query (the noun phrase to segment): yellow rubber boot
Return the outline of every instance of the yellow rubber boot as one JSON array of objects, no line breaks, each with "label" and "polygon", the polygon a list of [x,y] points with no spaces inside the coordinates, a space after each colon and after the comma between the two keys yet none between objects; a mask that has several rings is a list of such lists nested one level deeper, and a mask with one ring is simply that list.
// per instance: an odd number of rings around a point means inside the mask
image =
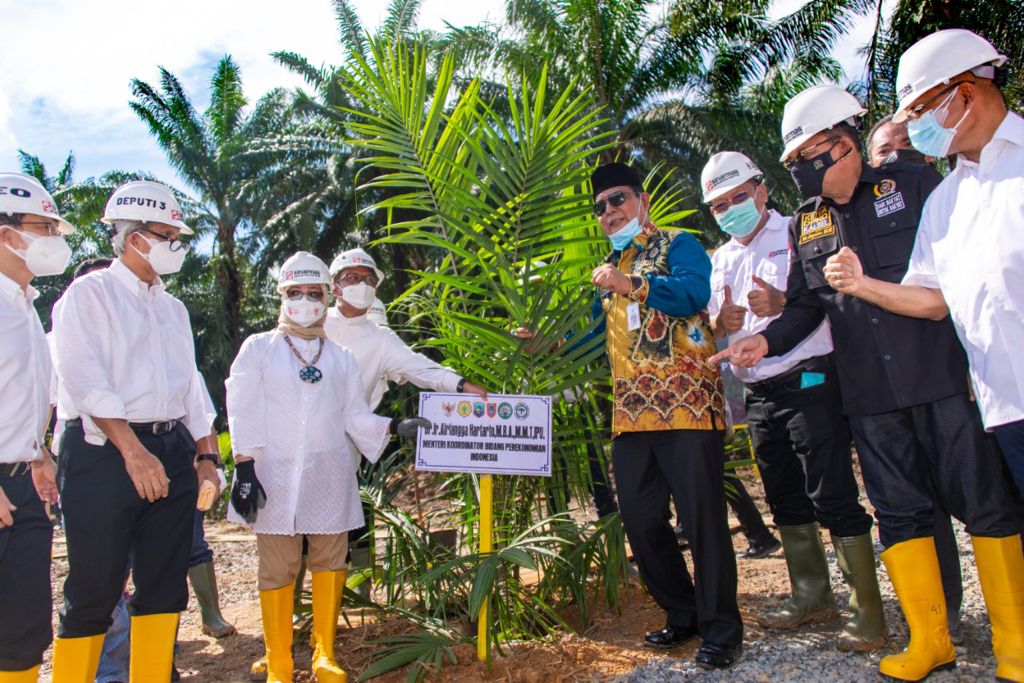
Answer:
[{"label": "yellow rubber boot", "polygon": [[53,683],[93,683],[96,673],[103,645],[104,635],[99,635],[75,638],[55,638],[54,643],[52,679]]},{"label": "yellow rubber boot", "polygon": [[992,629],[992,644],[997,663],[996,678],[1000,681],[1024,682],[1024,555],[1020,534],[1004,538],[972,537],[979,577]]},{"label": "yellow rubber boot", "polygon": [[20,671],[0,671],[0,683],[37,683],[38,677],[38,673],[40,666],[36,666],[26,670]]},{"label": "yellow rubber boot", "polygon": [[292,620],[294,585],[290,584],[277,589],[260,591],[260,597],[266,655],[268,683],[291,683],[294,665],[292,654]]},{"label": "yellow rubber boot", "polygon": [[313,634],[315,640],[312,669],[318,683],[347,683],[347,673],[338,666],[334,658],[334,644],[342,595],[347,576],[347,571],[312,572]]},{"label": "yellow rubber boot", "polygon": [[881,661],[879,668],[881,674],[898,680],[921,681],[934,671],[951,669],[956,666],[954,649],[949,637],[945,601],[933,537],[910,539],[892,546],[881,554],[910,631],[910,642],[903,652],[885,657]]},{"label": "yellow rubber boot", "polygon": [[165,683],[170,680],[174,654],[174,646],[180,613],[160,613],[131,617],[130,650],[130,683]]}]

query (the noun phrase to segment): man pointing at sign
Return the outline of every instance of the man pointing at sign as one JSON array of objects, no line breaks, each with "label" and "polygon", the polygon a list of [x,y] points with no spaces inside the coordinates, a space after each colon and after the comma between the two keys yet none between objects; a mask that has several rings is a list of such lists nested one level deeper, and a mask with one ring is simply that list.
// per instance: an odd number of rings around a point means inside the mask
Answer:
[{"label": "man pointing at sign", "polygon": [[[721,429],[725,426],[720,375],[706,364],[715,347],[706,307],[710,292],[710,262],[703,249],[688,232],[656,230],[649,222],[649,197],[636,170],[620,162],[598,167],[591,177],[597,220],[613,248],[605,263],[593,270],[593,283],[605,291],[594,310],[604,315],[614,394],[612,457],[624,526],[642,577],[656,601],[667,613],[666,628],[647,634],[644,645],[661,648],[675,647],[699,635],[704,640],[696,656],[697,665],[709,669],[729,667],[739,656],[743,631],[736,600],[737,569],[727,525],[723,475],[724,455]],[[669,523],[669,496],[675,498],[688,537],[695,566],[696,587],[691,579]]]}]

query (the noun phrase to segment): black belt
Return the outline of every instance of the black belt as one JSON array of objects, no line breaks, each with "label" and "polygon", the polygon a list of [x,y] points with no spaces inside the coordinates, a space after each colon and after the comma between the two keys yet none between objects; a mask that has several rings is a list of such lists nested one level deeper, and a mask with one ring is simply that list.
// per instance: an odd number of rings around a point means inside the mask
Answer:
[{"label": "black belt", "polygon": [[[180,418],[171,420],[150,422],[128,422],[128,426],[134,431],[139,434],[163,435],[170,432],[183,422]],[[64,425],[76,428],[82,428],[82,422],[80,418],[76,418],[67,421]]]},{"label": "black belt", "polygon": [[776,376],[760,381],[747,384],[747,388],[756,395],[763,396],[771,393],[775,390],[783,387],[800,378],[801,373],[812,371],[825,371],[833,368],[833,360],[831,355],[811,357],[802,361],[792,368]]},{"label": "black belt", "polygon": [[20,463],[6,464],[0,464],[0,477],[14,477],[23,475],[29,473],[32,465],[28,462],[18,462]]}]

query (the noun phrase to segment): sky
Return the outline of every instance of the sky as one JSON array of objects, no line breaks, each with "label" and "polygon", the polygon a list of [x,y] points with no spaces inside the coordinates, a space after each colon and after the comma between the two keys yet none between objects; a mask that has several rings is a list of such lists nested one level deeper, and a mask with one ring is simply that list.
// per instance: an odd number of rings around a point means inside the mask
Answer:
[{"label": "sky", "polygon": [[[4,57],[0,64],[0,170],[18,170],[18,148],[40,157],[51,175],[57,173],[70,150],[76,157],[75,179],[80,180],[112,170],[146,171],[167,182],[177,183],[177,178],[145,126],[128,107],[132,77],[157,85],[160,65],[177,75],[201,111],[208,103],[208,85],[215,63],[225,54],[231,54],[241,70],[245,92],[251,102],[273,87],[296,87],[301,80],[273,62],[270,53],[279,50],[297,51],[316,65],[341,63],[331,0],[175,0],[169,3],[134,0],[0,0],[0,16],[4,16]],[[504,19],[504,0],[424,0],[420,13],[421,27],[443,29],[446,22],[459,26]],[[850,78],[858,77],[856,51],[874,29],[871,21],[862,21],[835,52]],[[387,0],[352,0],[367,31],[371,31],[383,20]],[[781,16],[805,0],[779,0],[772,12]]]}]

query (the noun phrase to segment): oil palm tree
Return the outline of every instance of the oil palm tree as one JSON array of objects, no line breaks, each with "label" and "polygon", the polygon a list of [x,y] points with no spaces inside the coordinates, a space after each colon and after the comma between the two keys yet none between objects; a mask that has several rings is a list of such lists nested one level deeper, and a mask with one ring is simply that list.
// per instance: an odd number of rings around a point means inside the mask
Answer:
[{"label": "oil palm tree", "polygon": [[[213,254],[210,261],[223,304],[219,316],[223,321],[222,357],[230,358],[239,346],[247,328],[243,311],[246,301],[246,265],[238,247],[240,237],[257,227],[252,219],[255,211],[242,190],[244,183],[261,172],[260,160],[246,154],[249,140],[270,136],[271,131],[286,129],[291,113],[283,90],[270,91],[250,109],[243,90],[240,70],[230,56],[224,56],[216,65],[210,85],[210,106],[199,114],[177,76],[161,67],[159,88],[138,79],[133,79],[131,108],[148,127],[181,179],[198,196],[193,220],[200,229],[208,231],[213,239]],[[263,192],[274,192],[273,187],[264,187]]]}]

